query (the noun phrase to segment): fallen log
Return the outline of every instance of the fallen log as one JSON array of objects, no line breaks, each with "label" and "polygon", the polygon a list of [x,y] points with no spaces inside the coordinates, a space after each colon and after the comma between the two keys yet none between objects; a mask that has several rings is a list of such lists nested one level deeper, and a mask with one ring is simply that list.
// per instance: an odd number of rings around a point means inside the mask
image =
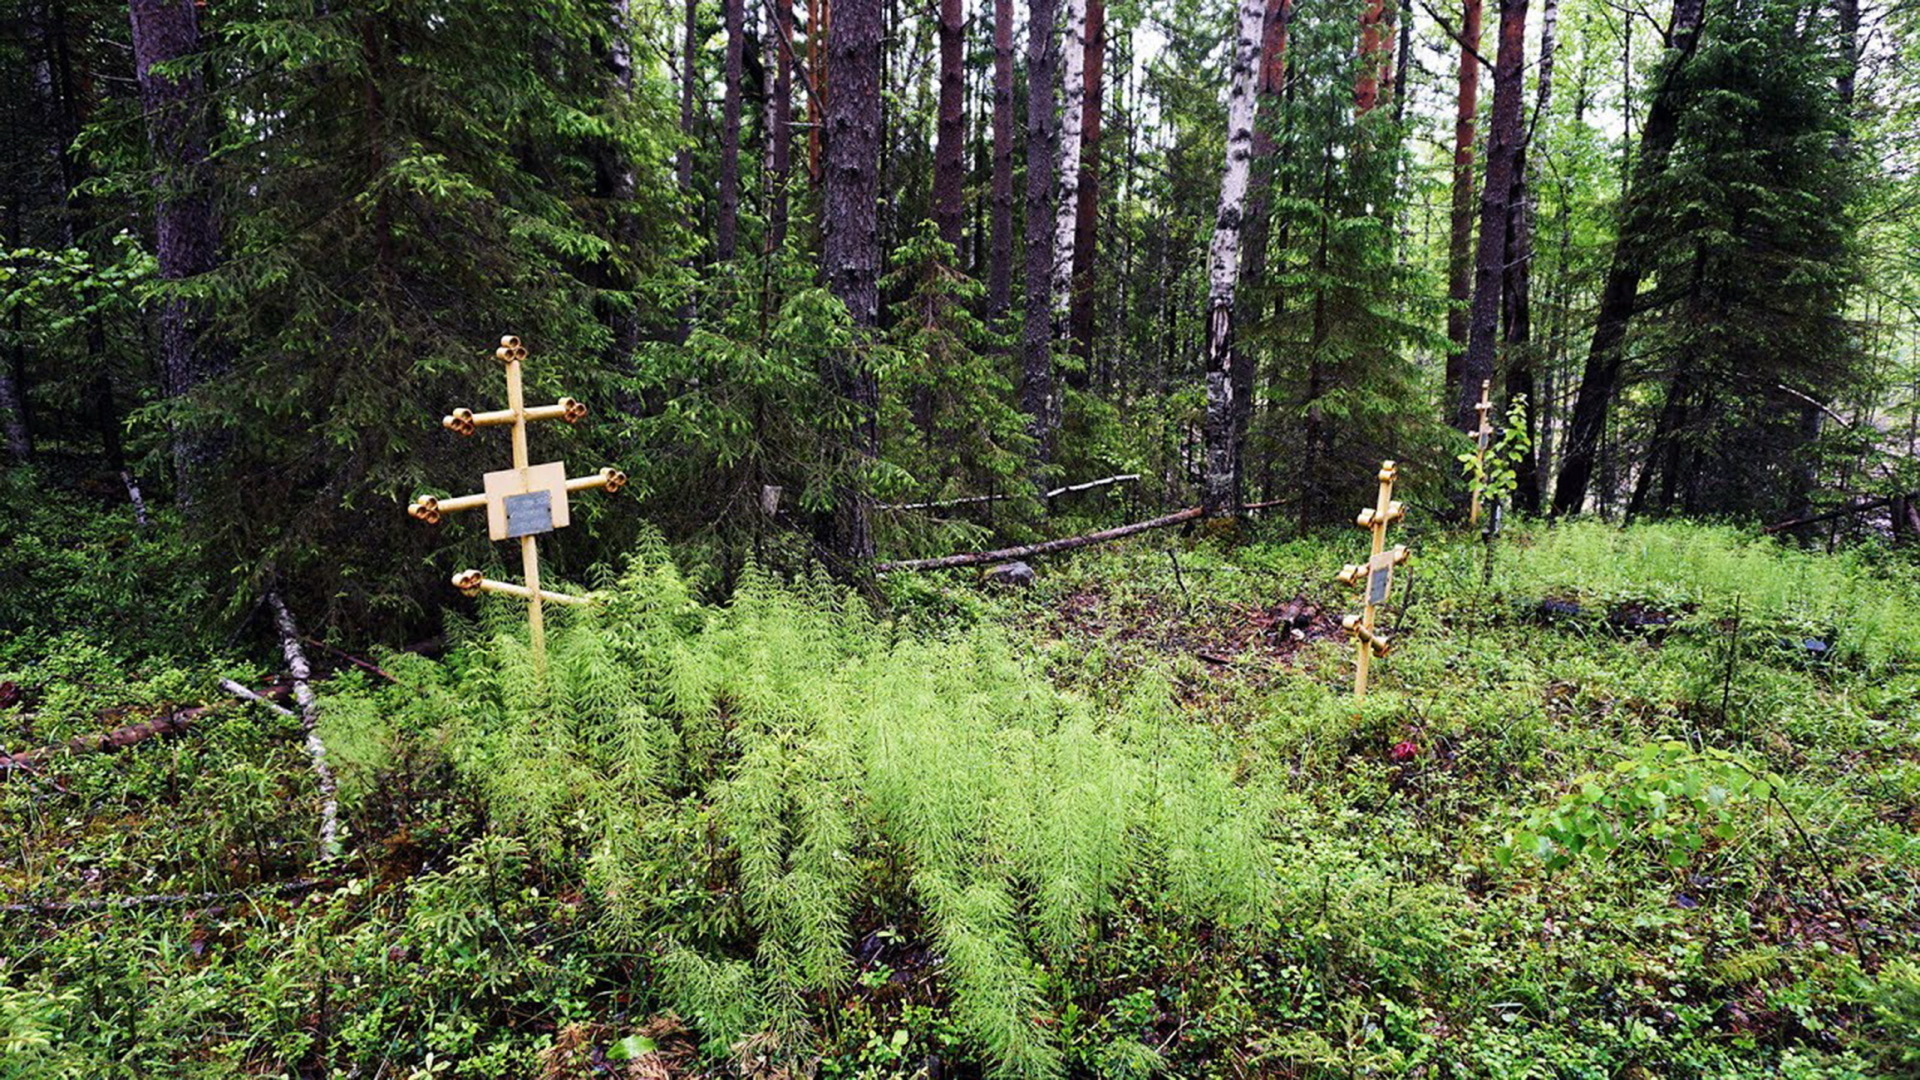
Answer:
[{"label": "fallen log", "polygon": [[1118,539],[1138,533],[1179,524],[1200,518],[1204,510],[1196,506],[1154,519],[1077,536],[998,550],[958,554],[932,558],[898,561],[878,564],[875,568],[876,573],[941,569],[979,565],[1055,553]]},{"label": "fallen log", "polygon": [[[984,503],[1002,500],[1012,497],[1008,492],[988,495],[968,496],[945,500],[900,504],[883,504],[876,506],[876,510],[895,511],[943,508]],[[1046,492],[1042,497],[1049,500],[1064,494],[1079,492],[1113,484],[1139,481],[1139,474],[1121,474],[1100,479],[1061,487]]]},{"label": "fallen log", "polygon": [[1902,498],[1911,498],[1920,492],[1907,495],[1884,496],[1860,501],[1823,513],[1779,522],[1765,526],[1761,532],[1767,535],[1807,525],[1817,524],[1874,510],[1889,506]]},{"label": "fallen log", "polygon": [[293,682],[293,693],[299,709],[306,745],[321,801],[319,838],[322,858],[330,858],[339,854],[337,788],[327,757],[326,748],[318,732],[318,701],[309,683],[311,672],[301,641],[302,637],[288,609],[276,592],[268,592],[266,599],[274,614],[275,622],[282,639],[283,651]]},{"label": "fallen log", "polygon": [[[183,709],[175,708],[142,722],[123,726],[109,731],[83,734],[63,742],[13,754],[0,753],[0,778],[17,771],[32,771],[59,754],[121,750],[157,736],[182,733],[205,716],[243,704],[237,701],[210,703]],[[273,688],[262,694],[239,687],[245,701],[255,701],[279,710],[269,698],[286,695],[285,688]],[[239,686],[223,680],[230,690]]]}]

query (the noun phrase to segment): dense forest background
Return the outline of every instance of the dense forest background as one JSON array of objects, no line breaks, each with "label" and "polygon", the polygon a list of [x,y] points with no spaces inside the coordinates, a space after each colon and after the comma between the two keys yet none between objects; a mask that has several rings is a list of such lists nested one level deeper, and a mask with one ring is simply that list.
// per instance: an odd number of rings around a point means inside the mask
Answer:
[{"label": "dense forest background", "polygon": [[[596,411],[579,429],[537,430],[535,456],[625,469],[641,511],[592,498],[548,553],[576,577],[654,522],[725,583],[750,556],[788,566],[819,556],[853,574],[872,561],[1060,533],[1059,515],[1137,516],[1198,503],[1222,518],[1250,503],[1305,528],[1346,518],[1381,458],[1396,458],[1423,513],[1456,514],[1480,383],[1491,380],[1496,427],[1517,426],[1512,508],[1528,514],[1729,516],[1912,539],[1920,408],[1914,7],[1768,0],[1683,0],[1653,10],[1597,0],[1312,3],[892,0],[474,3],[14,0],[4,36],[0,402],[13,502],[55,486],[127,501],[191,539],[222,594],[249,598],[276,584],[340,628],[397,639],[455,597],[445,569],[499,559],[472,528],[425,528],[401,512],[416,493],[462,494],[505,458],[495,439],[457,440],[434,422],[451,407],[499,405],[498,335],[524,335],[535,398],[571,392]],[[1124,498],[1040,497],[1052,486],[1137,473]]]}]

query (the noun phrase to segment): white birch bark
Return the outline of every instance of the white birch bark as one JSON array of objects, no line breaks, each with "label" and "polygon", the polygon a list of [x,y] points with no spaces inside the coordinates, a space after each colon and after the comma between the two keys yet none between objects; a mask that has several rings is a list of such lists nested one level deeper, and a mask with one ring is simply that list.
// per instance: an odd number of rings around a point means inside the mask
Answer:
[{"label": "white birch bark", "polygon": [[310,757],[321,801],[319,840],[322,858],[331,858],[340,854],[336,782],[328,762],[326,748],[317,730],[318,712],[317,698],[310,685],[311,670],[302,645],[299,631],[290,613],[275,591],[267,595],[267,602],[273,612],[277,629],[280,634],[305,735],[305,745]]},{"label": "white birch bark", "polygon": [[1068,0],[1062,46],[1061,89],[1062,111],[1059,153],[1056,171],[1054,255],[1050,290],[1054,339],[1059,340],[1067,337],[1071,298],[1084,118],[1087,0]]},{"label": "white birch bark", "polygon": [[1236,513],[1239,499],[1240,441],[1234,418],[1232,367],[1234,302],[1239,275],[1243,219],[1249,186],[1255,111],[1255,73],[1262,37],[1265,5],[1263,0],[1240,0],[1230,75],[1226,155],[1216,227],[1210,248],[1206,362],[1207,402],[1205,421],[1206,458],[1203,503],[1208,516]]}]

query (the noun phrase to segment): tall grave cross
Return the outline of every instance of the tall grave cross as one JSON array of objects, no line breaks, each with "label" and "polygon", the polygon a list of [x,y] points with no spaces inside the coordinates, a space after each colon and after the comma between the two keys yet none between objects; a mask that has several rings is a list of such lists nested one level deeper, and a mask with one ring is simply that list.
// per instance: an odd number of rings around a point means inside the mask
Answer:
[{"label": "tall grave cross", "polygon": [[1474,433],[1477,447],[1475,457],[1474,484],[1470,504],[1470,525],[1477,525],[1481,501],[1481,486],[1484,482],[1485,460],[1493,430],[1490,423],[1490,380],[1483,380],[1479,401],[1475,406],[1478,417],[1478,427]]},{"label": "tall grave cross", "polygon": [[1375,506],[1360,511],[1356,519],[1357,526],[1371,531],[1371,556],[1366,564],[1346,564],[1336,577],[1342,584],[1362,588],[1363,613],[1344,617],[1343,624],[1356,645],[1355,698],[1365,698],[1371,657],[1387,655],[1390,645],[1388,639],[1375,631],[1376,607],[1386,603],[1390,593],[1393,568],[1408,561],[1409,553],[1404,545],[1385,548],[1387,526],[1404,518],[1405,510],[1401,503],[1392,499],[1392,490],[1397,472],[1395,461],[1385,461],[1378,472],[1379,487]]},{"label": "tall grave cross", "polygon": [[428,524],[438,524],[447,513],[485,507],[491,540],[520,540],[524,586],[484,578],[477,569],[465,569],[451,578],[454,586],[470,596],[483,591],[522,597],[529,602],[530,639],[538,665],[546,664],[542,601],[573,605],[587,604],[587,599],[541,589],[536,536],[570,525],[569,493],[598,488],[613,494],[626,483],[625,473],[606,467],[591,476],[568,479],[563,461],[530,465],[526,428],[530,421],[560,419],[575,424],[587,415],[587,406],[568,396],[551,405],[528,407],[524,404],[521,366],[528,353],[517,336],[503,336],[494,356],[505,365],[507,408],[477,413],[458,407],[442,419],[442,426],[463,437],[473,435],[479,427],[511,426],[512,467],[484,474],[482,493],[449,498],[421,495],[408,506],[409,515]]}]

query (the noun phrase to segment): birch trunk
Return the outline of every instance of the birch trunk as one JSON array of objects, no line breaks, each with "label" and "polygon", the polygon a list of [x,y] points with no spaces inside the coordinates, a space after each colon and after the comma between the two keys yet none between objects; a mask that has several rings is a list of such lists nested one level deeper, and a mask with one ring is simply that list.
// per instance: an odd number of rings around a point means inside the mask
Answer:
[{"label": "birch trunk", "polygon": [[1095,306],[1094,285],[1098,219],[1104,89],[1105,29],[1105,0],[1087,0],[1081,169],[1077,193],[1072,267],[1071,330],[1073,351],[1080,361],[1076,374],[1076,385],[1083,388],[1092,383]]},{"label": "birch trunk", "polygon": [[1013,251],[1013,18],[1013,0],[993,0],[994,79],[992,97],[992,211],[988,303],[989,315],[997,319],[1010,309]]},{"label": "birch trunk", "polygon": [[[879,242],[877,210],[881,104],[881,69],[884,26],[881,0],[840,0],[829,31],[828,50],[833,80],[825,143],[824,258],[829,287],[846,306],[855,325],[863,330],[876,326],[878,315]],[[877,414],[878,390],[874,374],[858,354],[840,354],[829,361],[828,382],[850,403],[853,421],[852,440],[835,492],[830,539],[834,551],[851,562],[871,559],[873,548],[866,493],[858,476],[878,454]]]},{"label": "birch trunk", "polygon": [[[1051,460],[1053,436],[1056,427],[1051,349],[1052,333],[1050,293],[1053,277],[1052,210],[1053,176],[1059,142],[1054,105],[1057,80],[1057,52],[1052,43],[1057,0],[1030,0],[1027,51],[1028,62],[1025,321],[1023,331],[1023,373],[1021,397],[1039,473]],[[1035,475],[1036,486],[1043,486],[1043,477]]]},{"label": "birch trunk", "polygon": [[1242,226],[1250,178],[1255,107],[1255,73],[1264,34],[1265,0],[1240,0],[1230,73],[1226,154],[1216,225],[1209,253],[1209,284],[1206,329],[1206,360],[1207,400],[1204,437],[1206,448],[1203,510],[1209,516],[1237,514],[1239,505],[1242,439],[1235,423],[1234,332],[1235,293],[1238,285]]},{"label": "birch trunk", "polygon": [[1067,0],[1066,21],[1062,37],[1060,82],[1062,102],[1054,210],[1052,277],[1050,289],[1053,339],[1058,342],[1068,338],[1076,234],[1085,98],[1084,75],[1088,0]]},{"label": "birch trunk", "polygon": [[289,611],[276,592],[266,595],[280,636],[305,737],[305,742],[321,803],[320,810],[319,844],[322,858],[331,858],[340,854],[336,782],[328,761],[327,749],[318,731],[318,706],[316,697],[310,685],[311,671],[301,643],[301,635]]}]

